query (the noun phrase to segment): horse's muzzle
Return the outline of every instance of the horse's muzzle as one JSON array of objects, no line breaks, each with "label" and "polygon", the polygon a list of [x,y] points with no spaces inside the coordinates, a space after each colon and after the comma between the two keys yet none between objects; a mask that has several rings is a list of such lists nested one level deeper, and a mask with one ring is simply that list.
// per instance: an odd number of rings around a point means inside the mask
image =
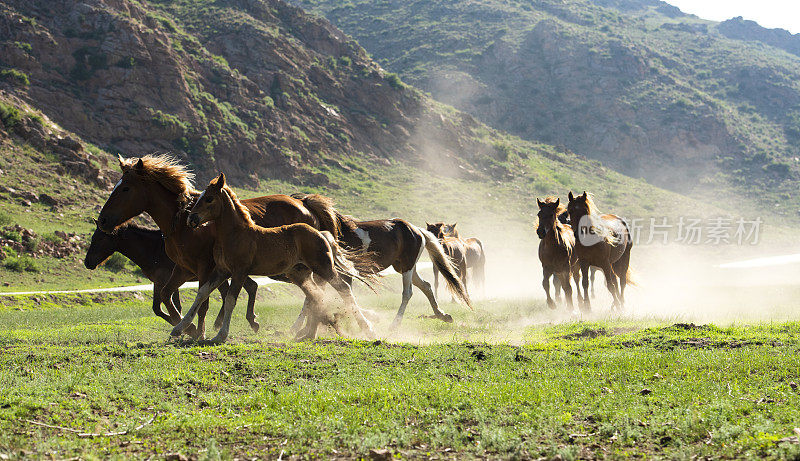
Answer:
[{"label": "horse's muzzle", "polygon": [[537,234],[540,239],[544,239],[546,235],[546,230],[545,230],[541,228],[537,228]]},{"label": "horse's muzzle", "polygon": [[194,213],[191,213],[187,218],[187,224],[191,229],[197,228],[200,224],[200,218],[198,214]]}]

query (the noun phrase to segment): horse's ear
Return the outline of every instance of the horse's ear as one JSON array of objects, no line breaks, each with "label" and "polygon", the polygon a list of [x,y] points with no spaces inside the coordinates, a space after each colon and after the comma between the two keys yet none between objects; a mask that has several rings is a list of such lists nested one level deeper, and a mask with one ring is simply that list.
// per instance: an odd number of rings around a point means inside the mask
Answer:
[{"label": "horse's ear", "polygon": [[572,192],[573,191],[569,191],[568,196],[568,198],[570,202],[574,201],[575,198]]},{"label": "horse's ear", "polygon": [[457,224],[457,222],[454,222],[451,226],[451,231],[453,228],[454,230]]},{"label": "horse's ear", "polygon": [[432,225],[426,221],[426,228],[430,228]]},{"label": "horse's ear", "polygon": [[224,187],[226,184],[226,179],[225,174],[221,172],[218,178],[218,183],[220,188]]},{"label": "horse's ear", "polygon": [[560,198],[557,198],[555,204],[555,208],[557,209],[559,207],[560,203]]},{"label": "horse's ear", "polygon": [[537,198],[537,204],[540,209],[543,208],[543,202],[541,200]]},{"label": "horse's ear", "polygon": [[98,228],[99,230],[99,223],[97,219],[95,218],[93,218],[93,222],[95,223],[97,229]]},{"label": "horse's ear", "polygon": [[125,170],[127,164],[125,159],[120,155],[118,153],[118,159],[119,165],[121,170]]},{"label": "horse's ear", "polygon": [[135,166],[135,168],[138,173],[142,173],[143,172],[145,168],[142,158],[139,158]]},{"label": "horse's ear", "polygon": [[582,195],[582,198],[586,199],[587,197],[587,193],[585,190]]}]

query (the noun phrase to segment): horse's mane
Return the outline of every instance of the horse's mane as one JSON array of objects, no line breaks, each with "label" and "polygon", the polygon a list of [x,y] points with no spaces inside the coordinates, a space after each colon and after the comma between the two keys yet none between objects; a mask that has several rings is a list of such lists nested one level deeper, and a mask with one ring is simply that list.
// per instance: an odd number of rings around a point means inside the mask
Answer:
[{"label": "horse's mane", "polygon": [[346,229],[351,232],[353,232],[358,228],[358,224],[356,219],[349,215],[344,215],[337,210],[335,211],[336,217],[339,222],[339,227],[342,229]]},{"label": "horse's mane", "polygon": [[124,223],[116,229],[116,232],[125,231],[137,234],[143,234],[149,236],[151,236],[156,233],[161,234],[160,229],[143,226],[137,224],[131,221],[127,221],[129,222]]},{"label": "horse's mane", "polygon": [[123,170],[131,169],[135,169],[140,159],[144,167],[136,170],[150,180],[159,183],[171,192],[185,196],[193,195],[197,193],[193,186],[192,182],[194,178],[194,174],[189,171],[186,166],[170,155],[166,154],[161,154],[157,155],[147,155],[140,158],[120,159]]},{"label": "horse's mane", "polygon": [[[572,229],[569,225],[563,224],[559,218],[562,215],[566,212],[566,206],[562,203],[559,204],[555,211],[553,220],[554,222],[552,229],[554,233],[555,240],[558,245],[566,250],[569,257],[571,258],[572,251],[575,244],[575,237]],[[558,201],[558,197],[554,196],[548,196],[542,201],[547,204],[554,204]]]},{"label": "horse's mane", "polygon": [[594,225],[593,227],[596,234],[602,237],[605,242],[611,245],[615,245],[619,242],[619,238],[614,233],[613,229],[608,226],[602,218],[602,216],[593,199],[593,194],[587,192],[585,200],[590,215],[595,216],[594,223],[599,221],[600,225]]},{"label": "horse's mane", "polygon": [[255,227],[256,225],[252,218],[251,214],[247,208],[243,205],[234,191],[226,185],[220,191],[226,194],[231,201],[235,213],[245,222],[248,227]]}]

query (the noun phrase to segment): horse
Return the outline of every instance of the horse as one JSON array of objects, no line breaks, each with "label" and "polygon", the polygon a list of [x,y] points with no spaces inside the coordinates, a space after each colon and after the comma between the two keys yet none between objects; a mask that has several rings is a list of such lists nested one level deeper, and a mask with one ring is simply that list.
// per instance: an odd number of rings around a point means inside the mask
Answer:
[{"label": "horse", "polygon": [[576,198],[570,190],[567,209],[575,238],[574,250],[580,266],[584,293],[583,304],[585,310],[591,310],[588,294],[589,279],[588,270],[590,266],[595,266],[604,272],[607,287],[613,298],[612,308],[624,309],[624,291],[627,283],[631,283],[630,255],[633,244],[627,224],[617,216],[609,214],[600,214],[592,198],[585,191]]},{"label": "horse", "polygon": [[[538,249],[538,255],[542,265],[543,275],[542,285],[546,293],[548,308],[556,309],[556,302],[550,297],[549,280],[552,274],[556,288],[556,297],[558,297],[558,287],[563,289],[568,309],[576,314],[572,300],[572,290],[570,282],[570,274],[575,278],[576,289],[579,285],[579,276],[577,259],[573,250],[575,243],[575,239],[572,229],[569,224],[564,224],[560,218],[564,214],[566,207],[560,203],[560,199],[549,195],[544,201],[537,199],[539,210],[537,215],[538,219],[537,234],[541,240]],[[580,302],[580,290],[577,294]]]},{"label": "horse", "polygon": [[171,336],[179,336],[191,323],[200,305],[218,285],[231,277],[231,286],[223,304],[225,311],[223,324],[213,342],[220,343],[225,341],[228,335],[232,312],[244,281],[250,274],[270,276],[285,275],[294,280],[302,280],[302,288],[316,295],[308,300],[304,306],[309,316],[309,323],[298,339],[315,338],[319,323],[329,324],[341,335],[337,321],[323,310],[320,301],[321,291],[310,277],[312,273],[335,288],[361,328],[369,337],[374,337],[374,330],[359,308],[349,285],[340,277],[339,273],[367,282],[356,270],[352,263],[342,256],[344,252],[335,241],[332,234],[326,231],[322,232],[305,223],[299,223],[267,228],[259,226],[254,222],[249,211],[227,185],[223,172],[217,178],[213,179],[197,199],[186,217],[186,225],[195,229],[204,223],[211,221],[215,223],[217,235],[213,247],[213,255],[216,266],[209,280],[200,287],[194,303],[182,320],[171,332]]},{"label": "horse", "polygon": [[[109,233],[132,218],[142,213],[149,214],[164,235],[165,252],[176,264],[171,277],[161,291],[161,300],[167,300],[188,277],[196,276],[201,286],[207,282],[214,269],[213,247],[216,233],[213,223],[194,229],[186,226],[186,208],[201,194],[192,187],[193,176],[185,167],[168,155],[150,155],[135,159],[118,158],[122,175],[103,207],[98,218],[98,226],[104,232]],[[272,195],[242,200],[257,224],[268,227],[301,222],[337,234],[337,222],[329,201],[324,196],[314,196],[305,203],[285,195]],[[195,333],[190,326],[186,331],[197,340],[204,337],[205,325],[204,320],[208,305],[206,300],[198,311],[198,324]],[[170,311],[170,324],[175,325],[182,320],[176,311]],[[248,320],[255,331],[255,314]],[[284,281],[291,281],[286,277],[274,277]],[[217,327],[221,326],[222,318],[218,317]],[[291,280],[295,284],[301,281]]]},{"label": "horse", "polygon": [[[119,227],[111,235],[101,231],[98,226],[94,232],[83,263],[87,269],[93,270],[117,251],[129,259],[141,269],[143,273],[154,285],[153,294],[152,308],[155,315],[171,323],[170,316],[161,310],[161,290],[166,284],[175,268],[175,264],[166,253],[162,231],[139,226],[129,222]],[[248,295],[247,317],[255,319],[254,309],[257,284],[250,279],[244,287]],[[171,303],[163,302],[169,313],[171,307],[179,314],[182,310],[179,291],[174,291],[171,297]],[[228,290],[227,281],[218,287],[223,300]],[[258,331],[259,325],[255,320],[254,330]],[[184,281],[192,281],[193,277],[189,277]]]},{"label": "horse", "polygon": [[[336,215],[340,234],[339,238],[347,250],[352,251],[360,250],[371,259],[374,274],[390,267],[401,274],[403,287],[401,304],[391,325],[391,329],[397,328],[401,323],[408,303],[413,293],[412,285],[420,289],[426,296],[433,311],[433,317],[451,324],[453,320],[451,315],[442,311],[430,284],[419,275],[416,269],[418,261],[425,249],[436,269],[441,272],[449,289],[472,310],[473,306],[466,289],[436,236],[429,232],[399,218],[384,220],[360,221],[336,211]],[[299,328],[303,321],[304,313],[300,314],[293,328]]]},{"label": "horse", "polygon": [[[472,269],[475,285],[485,292],[485,253],[482,242],[476,238],[461,239],[456,228],[457,223],[449,224],[442,222],[431,224],[426,222],[427,230],[437,236],[442,244],[446,253],[454,262],[459,269],[459,274],[466,288],[467,284],[467,269]],[[434,291],[438,295],[438,271],[434,266]]]}]

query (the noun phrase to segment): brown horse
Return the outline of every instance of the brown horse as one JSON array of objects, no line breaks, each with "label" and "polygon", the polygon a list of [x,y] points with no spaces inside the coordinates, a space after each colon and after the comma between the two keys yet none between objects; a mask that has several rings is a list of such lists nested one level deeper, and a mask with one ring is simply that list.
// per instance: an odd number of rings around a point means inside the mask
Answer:
[{"label": "brown horse", "polygon": [[[108,234],[97,228],[92,236],[90,245],[84,260],[84,264],[87,269],[93,270],[117,251],[129,259],[141,269],[143,273],[154,285],[152,308],[155,315],[171,323],[170,316],[161,310],[161,291],[170,278],[176,264],[166,254],[163,235],[160,230],[144,228],[129,222],[117,228],[112,234]],[[254,309],[257,285],[251,279],[244,287],[248,294],[247,318],[255,318]],[[179,313],[182,311],[179,292],[175,291],[171,297],[171,306]],[[224,300],[228,287],[227,281],[219,287],[220,294]],[[164,302],[166,308],[170,312],[170,303]],[[253,329],[258,329],[257,321]]]},{"label": "brown horse", "polygon": [[374,330],[357,305],[349,285],[338,274],[361,279],[353,265],[342,256],[343,252],[329,232],[321,232],[305,223],[266,228],[256,225],[249,211],[226,184],[224,174],[219,174],[197,199],[187,218],[187,226],[194,228],[214,220],[217,236],[214,243],[213,252],[216,267],[208,281],[200,287],[194,303],[182,320],[172,331],[172,336],[179,336],[191,323],[200,305],[216,287],[230,277],[232,285],[224,301],[225,315],[223,325],[213,342],[224,342],[228,335],[232,312],[245,279],[249,274],[272,276],[284,274],[314,296],[308,299],[304,307],[309,315],[308,325],[298,338],[315,338],[320,322],[333,326],[341,334],[337,321],[324,310],[321,302],[321,291],[310,277],[312,273],[335,288],[363,331],[374,338]]},{"label": "brown horse", "polygon": [[[427,230],[437,236],[442,244],[446,253],[453,261],[459,271],[459,275],[466,288],[468,284],[467,270],[471,268],[476,287],[485,292],[485,253],[482,242],[476,238],[461,239],[456,227],[458,223],[448,224],[441,222],[432,224],[426,223]],[[438,270],[434,266],[434,291],[438,296]]]},{"label": "brown horse", "polygon": [[[175,262],[176,266],[170,279],[161,291],[161,300],[168,300],[183,282],[196,275],[201,286],[207,282],[214,269],[213,247],[215,238],[215,229],[213,223],[193,230],[186,225],[186,208],[200,194],[191,185],[192,176],[185,167],[167,155],[159,155],[126,160],[120,157],[119,162],[123,174],[100,212],[97,224],[101,230],[109,233],[130,219],[142,213],[150,215],[164,235],[165,249],[169,258]],[[285,195],[272,195],[242,201],[257,224],[267,227],[295,223],[304,223],[335,232],[337,227],[333,211],[323,196],[305,203]],[[197,331],[194,335],[190,326],[186,331],[196,338],[203,338],[205,327],[204,320],[208,305],[206,300],[199,309]],[[180,313],[173,309],[170,313],[170,323],[176,325],[181,319]],[[254,317],[248,318],[253,328],[258,328]]]},{"label": "brown horse", "polygon": [[[547,196],[544,201],[537,199],[539,209],[538,216],[537,236],[541,239],[538,250],[538,255],[542,265],[543,273],[542,285],[547,295],[547,305],[552,309],[556,309],[556,302],[550,297],[549,280],[553,275],[555,285],[563,289],[568,309],[576,314],[572,300],[572,290],[570,282],[571,274],[575,279],[576,289],[579,285],[579,275],[576,255],[573,251],[575,244],[575,239],[572,229],[568,224],[564,224],[560,218],[564,214],[565,208],[557,197]],[[580,290],[578,296],[580,303]]]},{"label": "brown horse", "polygon": [[[340,233],[340,239],[348,250],[360,250],[371,257],[375,273],[390,267],[402,275],[403,290],[401,304],[390,328],[395,328],[400,325],[407,305],[412,295],[412,285],[420,289],[426,296],[434,313],[434,317],[449,323],[453,321],[452,316],[441,311],[430,283],[424,280],[417,272],[416,266],[421,255],[426,249],[436,269],[441,272],[449,289],[472,310],[472,305],[468,294],[456,271],[437,238],[429,232],[401,219],[358,221],[349,216],[336,212]],[[303,323],[302,313],[295,324],[296,328]]]},{"label": "brown horse", "polygon": [[584,191],[582,195],[575,197],[570,190],[567,209],[575,238],[574,250],[579,262],[584,292],[583,301],[584,310],[591,310],[588,292],[589,281],[588,272],[590,266],[595,266],[604,272],[607,286],[613,297],[612,308],[624,308],[624,290],[627,283],[631,283],[630,256],[633,243],[626,223],[618,216],[607,214],[601,216],[591,197]]}]

